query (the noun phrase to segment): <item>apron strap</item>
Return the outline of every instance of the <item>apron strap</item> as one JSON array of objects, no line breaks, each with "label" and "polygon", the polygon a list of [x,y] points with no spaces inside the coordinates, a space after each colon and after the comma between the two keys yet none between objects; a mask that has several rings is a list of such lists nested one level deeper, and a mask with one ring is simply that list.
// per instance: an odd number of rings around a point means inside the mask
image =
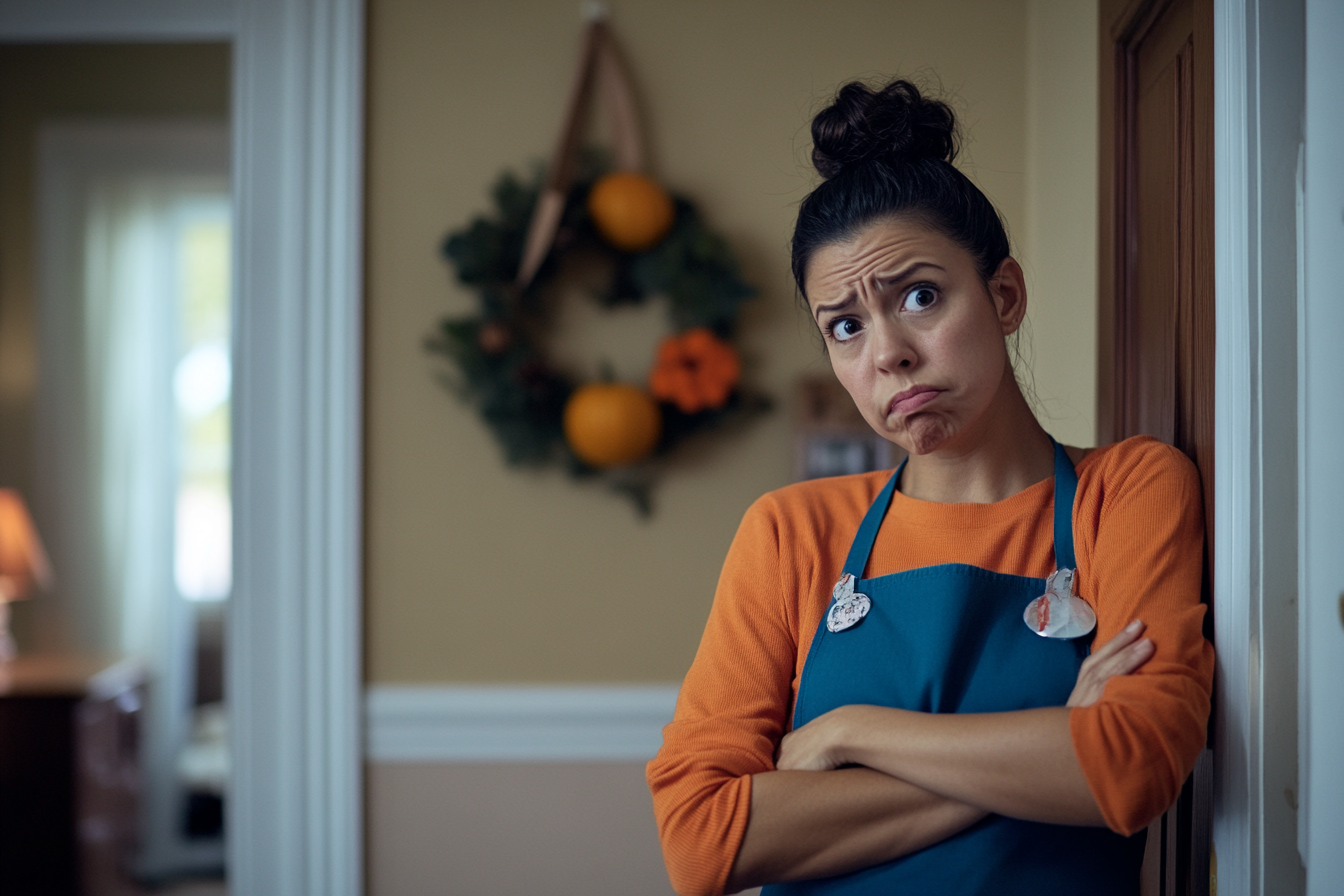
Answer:
[{"label": "apron strap", "polygon": [[1072,514],[1078,481],[1074,466],[1063,446],[1052,439],[1055,454],[1054,535],[1054,549],[1057,569],[1076,569],[1073,535]]},{"label": "apron strap", "polygon": [[857,533],[842,571],[852,576],[857,580],[862,579],[875,539],[891,502],[895,489],[908,458],[902,461],[868,510]]},{"label": "apron strap", "polygon": [[[1078,482],[1074,465],[1061,444],[1052,440],[1055,455],[1054,542],[1056,568],[1076,568],[1072,522],[1072,513]],[[862,579],[879,529],[889,507],[897,484],[907,461],[903,459],[867,512],[856,535],[842,571],[857,579]]]}]

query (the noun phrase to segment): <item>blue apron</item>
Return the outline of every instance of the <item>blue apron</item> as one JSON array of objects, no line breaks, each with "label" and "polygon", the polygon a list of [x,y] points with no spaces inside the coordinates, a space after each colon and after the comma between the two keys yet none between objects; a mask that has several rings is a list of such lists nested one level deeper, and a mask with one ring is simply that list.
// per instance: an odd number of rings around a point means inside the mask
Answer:
[{"label": "blue apron", "polygon": [[[1065,705],[1089,648],[1090,636],[1072,640],[1042,638],[1022,621],[1026,604],[1046,591],[1045,580],[1004,574],[964,564],[945,564],[862,580],[874,541],[905,464],[901,465],[868,510],[842,570],[858,579],[854,590],[870,597],[872,607],[857,627],[831,633],[823,615],[803,669],[794,715],[795,729],[839,706],[855,704],[881,705],[928,713],[982,713]],[[919,851],[867,869],[835,877],[767,886],[762,896],[870,896],[896,894],[1065,896],[1137,893],[1146,832],[1127,838],[1105,829],[1047,824],[991,815],[950,838]],[[1055,444],[1054,546],[1057,568],[1075,568],[1071,514],[1078,479],[1066,452]]]}]

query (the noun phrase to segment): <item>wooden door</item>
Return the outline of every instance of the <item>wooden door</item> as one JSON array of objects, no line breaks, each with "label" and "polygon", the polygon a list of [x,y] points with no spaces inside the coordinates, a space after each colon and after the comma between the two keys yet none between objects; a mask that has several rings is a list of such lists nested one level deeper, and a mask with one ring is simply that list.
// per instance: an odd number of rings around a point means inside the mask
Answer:
[{"label": "wooden door", "polygon": [[[1103,0],[1101,10],[1101,122],[1099,419],[1101,443],[1147,433],[1180,448],[1196,462],[1203,480],[1207,526],[1211,545],[1214,416],[1213,119],[1212,0]],[[1201,896],[1208,892],[1212,774],[1211,758],[1207,750],[1176,806],[1151,828],[1143,886],[1144,896]],[[1211,592],[1206,550],[1205,600]]]}]

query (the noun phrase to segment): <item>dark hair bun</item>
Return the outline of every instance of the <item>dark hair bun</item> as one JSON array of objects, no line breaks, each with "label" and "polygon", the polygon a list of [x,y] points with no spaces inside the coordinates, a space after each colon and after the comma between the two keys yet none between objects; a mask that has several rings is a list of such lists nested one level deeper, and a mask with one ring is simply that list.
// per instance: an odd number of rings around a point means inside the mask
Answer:
[{"label": "dark hair bun", "polygon": [[955,116],[947,103],[925,96],[909,81],[897,79],[876,91],[861,82],[851,82],[840,88],[834,102],[814,117],[812,124],[813,164],[824,178],[832,178],[848,166],[874,159],[885,158],[893,162],[932,159],[953,162],[958,146]]}]

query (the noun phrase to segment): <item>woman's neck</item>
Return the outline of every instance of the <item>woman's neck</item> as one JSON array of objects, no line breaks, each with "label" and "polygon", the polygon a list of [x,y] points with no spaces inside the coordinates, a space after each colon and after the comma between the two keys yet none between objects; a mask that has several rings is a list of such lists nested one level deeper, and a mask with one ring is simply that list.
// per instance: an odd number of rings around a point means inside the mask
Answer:
[{"label": "woman's neck", "polygon": [[903,494],[919,500],[943,503],[995,503],[1013,495],[1053,474],[1053,443],[1028,406],[1009,370],[1005,383],[989,410],[976,425],[955,437],[946,445],[924,455],[912,455],[908,461],[899,486]]}]

